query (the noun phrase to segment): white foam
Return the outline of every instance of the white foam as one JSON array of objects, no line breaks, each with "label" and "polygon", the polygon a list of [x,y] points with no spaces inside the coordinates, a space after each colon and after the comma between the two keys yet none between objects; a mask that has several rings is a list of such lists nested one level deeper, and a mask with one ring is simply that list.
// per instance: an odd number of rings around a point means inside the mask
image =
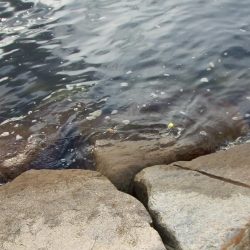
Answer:
[{"label": "white foam", "polygon": [[201,77],[200,82],[204,83],[208,83],[209,82],[208,78],[204,77],[206,78],[202,78]]},{"label": "white foam", "polygon": [[18,117],[14,117],[6,120],[1,123],[0,125],[2,125],[15,121],[19,121],[25,118],[27,116],[22,116]]}]

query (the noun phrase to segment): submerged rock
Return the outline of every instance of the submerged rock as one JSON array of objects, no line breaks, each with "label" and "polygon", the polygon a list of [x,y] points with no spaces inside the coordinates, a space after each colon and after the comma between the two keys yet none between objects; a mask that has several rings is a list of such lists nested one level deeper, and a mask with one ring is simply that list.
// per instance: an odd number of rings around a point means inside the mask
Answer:
[{"label": "submerged rock", "polygon": [[[166,136],[152,135],[150,139],[127,140],[97,140],[95,145],[94,154],[96,165],[96,169],[109,178],[117,188],[126,192],[131,190],[131,183],[134,176],[145,167],[162,164],[169,164],[176,161],[191,160],[197,157],[213,152],[225,141],[225,137],[221,137],[216,133],[209,136],[204,136],[199,134],[195,134],[189,137],[179,138],[169,135]],[[237,133],[241,133],[240,129]]]},{"label": "submerged rock", "polygon": [[104,177],[100,174],[96,172],[80,170],[41,170],[37,171],[31,170],[21,175],[12,182],[0,187],[0,197],[1,201],[0,208],[1,212],[0,217],[0,248],[7,250],[30,250],[39,249],[54,250],[61,249],[68,250],[115,249],[125,250],[134,249],[163,250],[165,248],[159,235],[150,225],[151,219],[147,211],[139,201],[129,195],[120,192]]},{"label": "submerged rock", "polygon": [[249,145],[243,145],[232,149],[226,152],[221,152],[198,158],[190,162],[181,162],[170,165],[155,166],[143,170],[135,177],[135,191],[137,196],[147,206],[160,233],[166,245],[169,245],[175,249],[188,250],[216,249],[231,250],[248,250],[250,245],[250,182],[249,178],[250,174],[249,159]]},{"label": "submerged rock", "polygon": [[[96,143],[94,153],[96,161],[96,169],[106,176],[120,189],[126,191],[131,191],[131,182],[134,176],[141,170],[146,167],[161,164],[169,164],[176,161],[191,160],[199,156],[214,152],[225,142],[232,141],[250,131],[247,123],[240,114],[238,108],[226,103],[217,102],[209,97],[203,96],[195,96],[192,100],[188,101],[185,107],[182,106],[178,116],[171,117],[165,125],[160,123],[164,127],[158,127],[158,132],[152,132],[151,138],[141,139],[130,138],[125,140],[120,139],[114,140],[97,140]],[[178,100],[184,93],[179,93],[172,99],[167,98],[160,101],[154,101],[141,108],[141,115],[144,115],[144,122],[148,121],[150,129],[156,128],[158,124],[152,124],[152,113],[160,117],[169,117],[168,113],[172,113],[169,107],[170,103],[175,103],[175,108],[179,106]],[[132,121],[129,128],[136,125]],[[240,118],[236,120],[231,118],[236,116]],[[118,120],[122,120],[122,117],[117,117]],[[168,143],[162,143],[163,140]]]}]

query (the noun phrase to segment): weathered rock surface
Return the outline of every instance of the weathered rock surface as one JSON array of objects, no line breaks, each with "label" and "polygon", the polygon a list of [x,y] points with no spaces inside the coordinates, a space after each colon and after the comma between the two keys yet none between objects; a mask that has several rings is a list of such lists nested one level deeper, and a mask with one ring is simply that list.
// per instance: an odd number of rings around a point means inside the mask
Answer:
[{"label": "weathered rock surface", "polygon": [[96,142],[96,146],[94,151],[96,163],[96,169],[111,180],[113,184],[121,190],[128,191],[130,187],[131,182],[136,174],[145,167],[150,166],[168,161],[168,163],[175,161],[175,155],[174,151],[170,151],[166,150],[166,147],[173,145],[175,142],[173,138],[167,138],[164,140],[148,140],[130,141],[108,140],[100,140]]},{"label": "weathered rock surface", "polygon": [[68,250],[87,250],[94,249],[99,250],[116,249],[114,250],[142,249],[161,250],[165,248],[159,235],[150,225],[151,219],[148,213],[142,204],[137,200],[129,195],[120,192],[104,177],[100,174],[96,172],[80,170],[42,170],[36,171],[32,170],[26,172],[18,177],[12,182],[0,187],[0,249],[5,250],[31,250],[38,249],[55,250],[59,249]]},{"label": "weathered rock surface", "polygon": [[[245,182],[247,178],[240,178],[238,174],[239,167],[234,168],[229,168],[230,174],[230,178],[234,179],[234,171],[237,182],[229,181],[225,179],[216,178],[191,170],[184,169],[173,165],[166,165],[150,167],[141,171],[135,178],[135,191],[140,200],[147,206],[162,237],[165,243],[177,249],[186,250],[218,249],[229,250],[235,249],[240,250],[248,250],[250,245],[250,188],[243,186],[238,182],[240,179]],[[228,153],[220,153],[207,156],[207,160],[204,159],[203,163],[209,164],[210,159],[214,157],[218,159],[218,154],[221,158],[219,163],[217,161],[212,172],[216,173],[216,165],[220,173],[220,168],[224,169],[224,173],[227,173],[226,168],[230,161],[227,157]],[[244,170],[244,175],[250,176],[250,169],[246,167]],[[242,149],[245,153],[242,152],[240,146],[237,150],[241,151],[242,156],[246,154],[245,147]],[[195,160],[197,169],[199,159]],[[249,161],[243,163],[250,166]],[[192,162],[189,162],[187,166],[191,166]],[[237,164],[236,158],[233,164]],[[239,162],[243,159],[238,158]]]},{"label": "weathered rock surface", "polygon": [[1,139],[0,142],[0,182],[6,182],[13,179],[25,171],[29,169],[30,165],[30,164],[37,156],[41,150],[41,147],[38,140],[34,139],[27,142],[25,141],[16,142],[10,141],[10,139],[5,140]]},{"label": "weathered rock surface", "polygon": [[131,184],[134,177],[137,173],[146,167],[163,164],[169,164],[178,161],[186,161],[191,160],[199,156],[214,152],[216,148],[223,140],[219,138],[215,138],[216,134],[213,138],[198,135],[196,138],[188,139],[181,139],[177,141],[173,136],[167,136],[155,139],[148,140],[121,141],[123,140],[97,140],[95,146],[94,155],[96,163],[96,169],[111,180],[114,185],[119,189],[127,192],[131,190]]},{"label": "weathered rock surface", "polygon": [[242,185],[250,187],[250,142],[242,145],[236,146],[225,151],[219,151],[213,154],[208,155],[197,158],[191,161],[181,162],[176,162],[175,165],[206,173],[217,177],[226,179],[228,181],[232,181]]}]

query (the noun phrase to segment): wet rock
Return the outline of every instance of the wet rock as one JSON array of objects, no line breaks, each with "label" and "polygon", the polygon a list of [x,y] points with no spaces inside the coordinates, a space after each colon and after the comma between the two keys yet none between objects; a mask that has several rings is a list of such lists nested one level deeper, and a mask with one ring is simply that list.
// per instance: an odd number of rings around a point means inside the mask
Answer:
[{"label": "wet rock", "polygon": [[[247,155],[249,151],[247,146],[241,146],[226,152],[221,152],[198,158],[194,161],[177,163],[191,168],[193,162],[193,170],[185,169],[182,167],[173,166],[176,164],[150,167],[141,171],[135,178],[135,191],[137,196],[148,208],[155,223],[165,243],[175,249],[187,250],[218,249],[229,250],[233,249],[242,250],[248,250],[250,245],[250,197],[249,178],[250,174],[249,161]],[[195,171],[198,169],[204,169],[202,173]],[[214,173],[210,175],[206,171]],[[219,178],[213,174],[222,176]],[[230,160],[234,160],[231,165]],[[242,167],[242,173],[239,173]]]},{"label": "wet rock", "polygon": [[168,146],[172,149],[171,145],[175,144],[175,138],[168,137],[161,141],[159,140],[145,140],[131,141],[109,140],[98,140],[96,143],[94,152],[96,163],[96,169],[111,180],[111,181],[118,189],[126,191],[130,189],[131,182],[134,177],[139,171],[148,166],[161,163],[167,162],[169,163],[175,161],[175,151],[169,150]]},{"label": "wet rock", "polygon": [[[220,136],[216,133],[206,136],[196,133],[191,136],[178,138],[173,136],[164,134],[151,136],[151,139],[128,140],[130,141],[122,140],[97,140],[95,145],[94,154],[96,165],[96,169],[109,178],[117,188],[126,192],[131,190],[131,182],[134,176],[145,167],[162,164],[169,164],[176,161],[191,160],[199,156],[207,154],[215,151],[219,145],[224,142],[226,137]],[[237,133],[242,133],[239,129]]]},{"label": "wet rock", "polygon": [[0,142],[1,148],[0,152],[1,157],[0,164],[0,182],[6,182],[13,179],[23,172],[29,169],[30,165],[30,164],[36,157],[41,149],[40,145],[40,141],[36,139],[28,141],[22,141],[19,143],[11,143],[11,141],[10,140],[6,141],[1,140]]},{"label": "wet rock", "polygon": [[0,217],[0,248],[5,250],[62,249],[66,250],[79,249],[84,249],[88,250],[95,249],[118,249],[122,250],[135,249],[139,250],[144,249],[161,250],[165,249],[161,239],[157,232],[150,226],[151,219],[147,211],[139,201],[128,195],[120,192],[104,177],[100,174],[96,172],[80,170],[32,170],[24,173],[12,182],[0,187],[0,197],[1,201],[0,208],[1,212]]}]

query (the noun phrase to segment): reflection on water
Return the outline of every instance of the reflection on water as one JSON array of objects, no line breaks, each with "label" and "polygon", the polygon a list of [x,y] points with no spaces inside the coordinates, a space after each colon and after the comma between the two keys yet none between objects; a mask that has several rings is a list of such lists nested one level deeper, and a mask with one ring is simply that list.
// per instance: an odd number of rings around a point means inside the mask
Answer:
[{"label": "reflection on water", "polygon": [[[135,127],[160,127],[172,122],[179,129],[181,137],[220,135],[234,132],[232,128],[238,128],[239,124],[248,124],[250,117],[250,35],[249,0],[198,1],[186,0],[177,1],[133,0],[128,1],[54,0],[2,0],[0,4],[0,121],[0,135],[16,143],[20,140],[26,140],[33,134],[42,135],[55,143],[50,156],[41,154],[40,159],[50,159],[47,166],[55,167],[63,164],[67,166],[79,165],[79,161],[87,158],[85,150],[92,135],[102,134],[109,128],[123,129]],[[89,167],[88,159],[82,163]]]}]

